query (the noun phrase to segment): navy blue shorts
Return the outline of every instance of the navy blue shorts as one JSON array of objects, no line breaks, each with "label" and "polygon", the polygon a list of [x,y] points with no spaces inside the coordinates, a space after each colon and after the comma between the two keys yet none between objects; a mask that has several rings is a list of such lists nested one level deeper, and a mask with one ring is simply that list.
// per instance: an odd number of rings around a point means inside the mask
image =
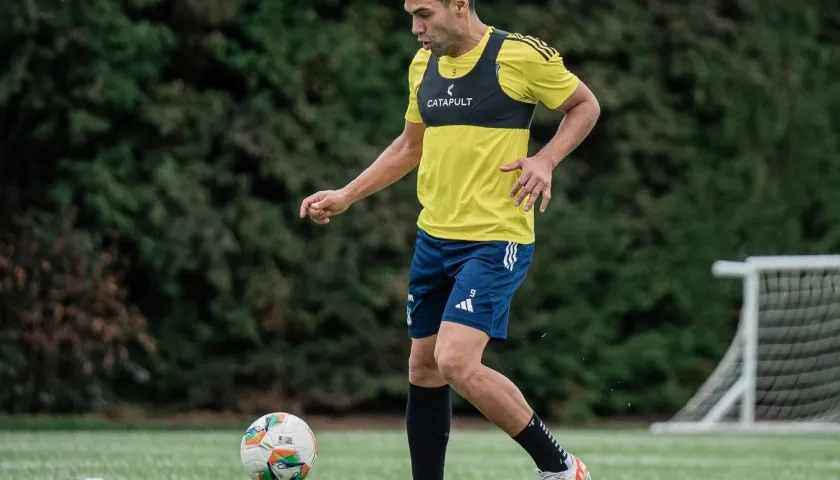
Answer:
[{"label": "navy blue shorts", "polygon": [[520,244],[504,241],[489,241],[477,242],[437,239],[418,229],[408,288],[407,319],[409,334],[412,338],[422,338],[437,334],[442,320],[460,323],[483,331],[493,339],[506,339],[510,303],[515,291],[523,281],[532,261],[534,244]]}]

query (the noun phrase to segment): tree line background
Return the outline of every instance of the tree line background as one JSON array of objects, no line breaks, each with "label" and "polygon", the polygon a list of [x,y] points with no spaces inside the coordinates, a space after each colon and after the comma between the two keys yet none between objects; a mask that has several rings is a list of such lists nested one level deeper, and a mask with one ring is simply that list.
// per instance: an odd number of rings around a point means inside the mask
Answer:
[{"label": "tree line background", "polygon": [[[403,408],[407,384],[406,285],[418,212],[413,174],[321,228],[297,217],[300,199],[318,189],[340,187],[367,166],[402,128],[407,92],[407,66],[418,46],[401,2],[343,0],[22,0],[0,3],[0,387],[0,411],[70,413],[135,408],[174,411],[193,410],[347,412]],[[485,23],[542,38],[561,52],[568,66],[592,88],[602,104],[602,118],[589,139],[556,170],[552,205],[538,217],[536,261],[513,303],[509,342],[490,348],[486,361],[512,378],[544,416],[570,419],[672,414],[710,373],[731,340],[737,320],[741,285],[710,277],[711,262],[750,255],[824,253],[840,249],[840,17],[829,0],[544,1],[480,0],[478,11]],[[562,116],[540,107],[534,121],[532,153],[553,135]]]}]

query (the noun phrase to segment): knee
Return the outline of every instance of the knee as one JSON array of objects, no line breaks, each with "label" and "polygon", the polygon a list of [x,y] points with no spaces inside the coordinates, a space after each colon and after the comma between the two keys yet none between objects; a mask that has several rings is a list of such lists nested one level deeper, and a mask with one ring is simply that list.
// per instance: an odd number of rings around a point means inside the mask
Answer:
[{"label": "knee", "polygon": [[442,378],[434,357],[433,352],[424,353],[412,351],[409,357],[409,365],[408,370],[410,383],[420,386],[436,386],[442,382]]},{"label": "knee", "polygon": [[477,366],[471,361],[469,356],[450,348],[440,348],[435,351],[435,359],[439,370],[446,382],[454,386],[461,385],[467,382],[472,375],[478,372]]}]

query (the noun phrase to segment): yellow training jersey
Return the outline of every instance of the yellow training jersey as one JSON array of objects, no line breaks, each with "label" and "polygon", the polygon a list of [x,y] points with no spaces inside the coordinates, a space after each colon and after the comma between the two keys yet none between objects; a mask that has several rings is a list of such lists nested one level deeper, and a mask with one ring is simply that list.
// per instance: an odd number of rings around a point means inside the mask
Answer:
[{"label": "yellow training jersey", "polygon": [[523,201],[518,208],[509,193],[520,172],[500,172],[499,168],[518,159],[527,157],[531,121],[536,104],[540,102],[554,110],[567,99],[578,85],[578,78],[567,70],[559,53],[541,41],[532,37],[504,32],[490,27],[476,47],[461,56],[436,58],[423,48],[417,52],[409,68],[409,100],[405,118],[409,122],[426,124],[422,158],[418,172],[417,194],[422,207],[417,223],[419,228],[437,238],[476,241],[510,241],[526,245],[534,241],[534,208],[525,213]]}]

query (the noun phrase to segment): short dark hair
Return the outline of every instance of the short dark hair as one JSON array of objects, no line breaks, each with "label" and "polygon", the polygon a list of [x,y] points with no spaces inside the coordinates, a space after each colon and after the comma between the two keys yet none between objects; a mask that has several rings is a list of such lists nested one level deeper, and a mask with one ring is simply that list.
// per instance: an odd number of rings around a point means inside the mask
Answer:
[{"label": "short dark hair", "polygon": [[[470,11],[475,12],[475,1],[477,0],[470,0],[469,5],[469,9]],[[451,0],[441,0],[444,5],[444,6],[449,7]]]}]

